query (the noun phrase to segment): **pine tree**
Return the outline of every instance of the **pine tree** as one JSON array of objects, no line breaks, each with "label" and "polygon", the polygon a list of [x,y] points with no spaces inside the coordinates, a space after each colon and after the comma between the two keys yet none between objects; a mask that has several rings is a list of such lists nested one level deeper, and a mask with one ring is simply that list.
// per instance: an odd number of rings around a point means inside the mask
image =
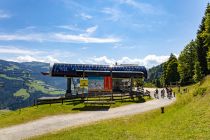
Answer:
[{"label": "pine tree", "polygon": [[169,60],[165,63],[163,68],[164,70],[161,80],[164,86],[165,85],[169,85],[171,81],[172,82],[176,82],[179,81],[179,74],[177,69],[178,65],[178,63],[177,59],[175,55],[171,54]]},{"label": "pine tree", "polygon": [[196,83],[200,81],[202,77],[200,64],[197,60],[197,62],[195,62],[194,69],[195,72],[193,73],[195,73],[193,77],[193,78]]},{"label": "pine tree", "polygon": [[210,50],[207,55],[207,61],[208,63],[207,62],[208,68],[209,71],[210,69]]},{"label": "pine tree", "polygon": [[210,6],[209,3],[206,10],[206,14],[205,17],[206,15],[204,23],[205,27],[204,35],[205,37],[205,46],[210,47]]},{"label": "pine tree", "polygon": [[205,31],[204,35],[206,36],[205,45],[208,49],[208,52],[206,57],[207,61],[207,67],[209,72],[210,70],[210,5],[208,4],[207,10],[205,11],[207,11],[205,23]]},{"label": "pine tree", "polygon": [[197,47],[195,41],[192,40],[184,49],[179,56],[178,61],[179,65],[178,63],[178,71],[180,75],[180,80],[181,84],[185,84],[192,83],[194,82],[193,78],[194,72],[194,67],[195,59],[197,62],[197,58],[196,47]]},{"label": "pine tree", "polygon": [[206,18],[209,16],[210,11],[209,8],[210,10],[210,5],[208,4],[206,9],[205,14],[204,16],[197,32],[196,42],[197,48],[197,58],[200,64],[201,68],[202,74],[206,75],[208,73],[207,60],[208,45],[207,44],[208,41],[207,37],[208,35],[206,33],[207,30],[206,29],[208,24],[207,24],[209,21],[210,20]]}]

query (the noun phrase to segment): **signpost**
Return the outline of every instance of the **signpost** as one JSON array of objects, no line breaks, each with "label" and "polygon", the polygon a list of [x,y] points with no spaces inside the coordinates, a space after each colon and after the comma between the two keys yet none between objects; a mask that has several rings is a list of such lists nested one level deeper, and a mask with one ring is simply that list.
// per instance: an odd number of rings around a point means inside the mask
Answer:
[{"label": "signpost", "polygon": [[82,89],[82,94],[85,95],[83,94],[88,93],[88,79],[81,78],[80,81],[80,89]]},{"label": "signpost", "polygon": [[88,86],[88,79],[80,79],[80,88],[87,88]]}]

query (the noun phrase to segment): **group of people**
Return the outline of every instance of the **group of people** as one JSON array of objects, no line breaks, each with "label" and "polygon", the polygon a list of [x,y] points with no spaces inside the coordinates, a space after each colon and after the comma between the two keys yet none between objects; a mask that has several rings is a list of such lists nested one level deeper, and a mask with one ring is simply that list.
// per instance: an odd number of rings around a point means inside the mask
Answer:
[{"label": "group of people", "polygon": [[[169,86],[169,89],[167,86],[166,88],[161,90],[161,98],[162,98],[166,97],[165,94],[166,91],[167,97],[167,98],[171,99],[172,97],[172,90]],[[158,89],[156,89],[154,95],[155,98],[159,99],[159,96],[158,91],[159,93]]]}]

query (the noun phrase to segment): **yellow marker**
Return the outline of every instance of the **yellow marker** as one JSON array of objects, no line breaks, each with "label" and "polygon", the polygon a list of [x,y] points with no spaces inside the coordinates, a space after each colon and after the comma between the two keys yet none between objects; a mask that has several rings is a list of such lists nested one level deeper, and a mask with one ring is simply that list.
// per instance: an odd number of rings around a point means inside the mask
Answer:
[{"label": "yellow marker", "polygon": [[88,79],[80,79],[80,87],[83,88],[88,87]]}]

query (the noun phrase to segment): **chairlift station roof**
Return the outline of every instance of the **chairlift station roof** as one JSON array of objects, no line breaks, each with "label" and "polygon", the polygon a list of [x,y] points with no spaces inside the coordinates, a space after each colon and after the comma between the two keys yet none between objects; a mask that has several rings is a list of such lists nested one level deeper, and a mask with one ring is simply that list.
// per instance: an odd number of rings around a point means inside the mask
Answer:
[{"label": "chairlift station roof", "polygon": [[114,66],[108,65],[104,65],[86,64],[71,64],[55,63],[52,68],[50,72],[51,72],[51,76],[62,77],[79,77],[98,76],[111,76],[114,78],[132,78],[130,77],[137,78],[143,78],[141,77],[147,78],[147,71],[145,67],[144,66],[130,65],[112,65]]}]

